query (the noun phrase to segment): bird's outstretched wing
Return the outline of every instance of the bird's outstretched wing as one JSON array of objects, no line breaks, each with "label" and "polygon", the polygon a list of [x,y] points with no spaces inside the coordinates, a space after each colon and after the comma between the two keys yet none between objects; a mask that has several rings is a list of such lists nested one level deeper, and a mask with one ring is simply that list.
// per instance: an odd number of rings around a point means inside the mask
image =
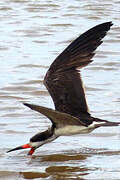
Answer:
[{"label": "bird's outstretched wing", "polygon": [[32,104],[26,103],[24,103],[24,105],[32,109],[33,110],[38,112],[49,118],[49,120],[53,123],[51,124],[55,124],[56,128],[58,128],[68,125],[87,125],[85,124],[77,118],[73,116],[69,115],[71,114],[61,112],[45,107]]},{"label": "bird's outstretched wing", "polygon": [[81,68],[87,65],[93,61],[91,60],[95,53],[94,52],[97,47],[102,43],[102,38],[104,38],[107,33],[112,25],[112,22],[107,22],[102,24],[101,24],[94,27],[83,34],[81,35],[68,46],[55,60],[50,67],[44,79],[44,83],[48,90],[53,100],[55,105],[55,109],[61,112],[64,112],[76,117],[89,116],[89,112],[85,96],[84,88],[82,82],[78,68],[80,69]]}]

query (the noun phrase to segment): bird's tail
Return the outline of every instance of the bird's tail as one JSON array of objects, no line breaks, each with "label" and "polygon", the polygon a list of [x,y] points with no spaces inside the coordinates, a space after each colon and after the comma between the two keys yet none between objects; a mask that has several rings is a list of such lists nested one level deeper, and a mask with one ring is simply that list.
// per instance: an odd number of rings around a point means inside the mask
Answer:
[{"label": "bird's tail", "polygon": [[95,124],[95,128],[102,127],[115,126],[120,126],[120,122],[113,122],[105,120],[102,120],[98,118],[95,118],[93,122]]}]

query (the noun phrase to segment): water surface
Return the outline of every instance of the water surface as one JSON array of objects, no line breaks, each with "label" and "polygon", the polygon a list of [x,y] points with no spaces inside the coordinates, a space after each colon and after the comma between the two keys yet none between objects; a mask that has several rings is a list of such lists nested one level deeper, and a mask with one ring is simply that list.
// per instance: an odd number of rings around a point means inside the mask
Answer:
[{"label": "water surface", "polygon": [[34,103],[49,107],[54,108],[53,103],[43,83],[44,76],[50,65],[58,54],[74,39],[82,33],[95,25],[108,21],[113,21],[114,25],[104,40],[104,42],[97,50],[94,58],[94,62],[82,70],[82,76],[84,80],[88,102],[92,115],[101,118],[113,121],[120,121],[120,44],[120,2],[116,0],[95,1],[91,0],[82,1],[76,0],[66,1],[40,0],[1,0],[0,3],[0,88],[0,120],[1,118],[0,129],[1,142],[0,149],[0,179],[22,180],[25,179],[52,179],[56,180],[69,179],[120,179],[120,127],[96,129],[93,133],[86,135],[80,135],[68,137],[61,137],[53,142],[43,146],[36,151],[33,157],[27,156],[27,151],[17,151],[12,153],[6,154],[9,149],[28,142],[31,136],[38,132],[46,129],[50,124],[49,120],[40,114],[32,111],[23,105],[24,102]]}]

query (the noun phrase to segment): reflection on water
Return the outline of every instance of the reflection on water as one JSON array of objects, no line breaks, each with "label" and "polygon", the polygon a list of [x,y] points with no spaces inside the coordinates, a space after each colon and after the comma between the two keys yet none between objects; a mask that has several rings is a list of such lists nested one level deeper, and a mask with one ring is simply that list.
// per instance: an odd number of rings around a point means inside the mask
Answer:
[{"label": "reflection on water", "polygon": [[43,84],[43,79],[48,68],[56,57],[72,40],[85,31],[95,25],[107,21],[113,21],[114,25],[102,44],[97,51],[94,61],[82,71],[82,74],[87,92],[88,103],[93,116],[114,121],[119,121],[120,113],[120,99],[119,95],[120,89],[120,77],[119,73],[120,55],[120,28],[119,24],[120,2],[116,0],[107,1],[71,0],[59,1],[47,0],[43,1],[21,0],[1,0],[0,3],[0,62],[0,120],[1,118],[0,129],[1,142],[0,151],[0,179],[22,180],[23,179],[54,179],[58,180],[67,179],[108,179],[119,179],[120,160],[120,145],[119,141],[120,137],[120,127],[108,128],[101,128],[88,135],[65,137],[58,138],[57,140],[38,149],[32,158],[28,156],[26,151],[22,151],[6,154],[5,152],[11,148],[28,142],[30,137],[37,132],[45,130],[51,123],[43,116],[23,106],[23,102],[30,102],[54,108],[53,103],[46,89]]},{"label": "reflection on water", "polygon": [[[24,161],[24,165],[15,170],[6,171],[6,170],[0,172],[0,177],[4,177],[6,180],[9,176],[9,179],[18,179],[16,178],[31,179],[42,178],[53,179],[57,180],[58,179],[62,180],[63,179],[72,179],[76,178],[82,180],[85,176],[86,178],[84,179],[92,179],[91,173],[92,174],[94,173],[93,177],[96,177],[95,179],[96,179],[98,174],[100,174],[100,161],[102,164],[103,160],[102,160],[103,158],[105,163],[107,158],[107,155],[110,160],[110,161],[116,158],[115,155],[120,155],[120,151],[117,152],[113,151],[109,152],[108,150],[99,149],[91,149],[91,153],[84,149],[84,152],[79,154],[77,153],[56,154],[48,155],[35,156],[31,157],[26,157],[22,155],[7,158],[8,164],[6,167],[15,162],[17,164],[16,165],[21,162],[23,163]],[[113,173],[115,163],[113,161],[113,164],[103,164],[102,170],[101,168],[103,178],[108,176]],[[92,162],[90,161],[95,159],[96,165]],[[32,166],[32,171],[28,169]],[[108,172],[105,171],[105,168],[107,168]],[[119,172],[116,171],[118,176]],[[109,162],[108,159],[107,162]]]}]

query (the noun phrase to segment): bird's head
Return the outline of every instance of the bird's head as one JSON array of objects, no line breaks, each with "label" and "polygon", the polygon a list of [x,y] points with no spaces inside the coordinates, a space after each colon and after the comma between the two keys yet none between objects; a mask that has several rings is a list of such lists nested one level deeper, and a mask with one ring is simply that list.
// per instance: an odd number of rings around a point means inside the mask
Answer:
[{"label": "bird's head", "polygon": [[43,132],[39,133],[35,135],[31,138],[29,143],[27,144],[25,144],[21,146],[19,146],[8,151],[7,152],[7,153],[10,152],[14,151],[19,150],[30,148],[30,152],[29,150],[28,155],[32,155],[35,151],[35,150],[44,144],[45,144],[57,138],[56,137],[53,133],[54,132],[54,128],[52,126],[51,128]]}]

